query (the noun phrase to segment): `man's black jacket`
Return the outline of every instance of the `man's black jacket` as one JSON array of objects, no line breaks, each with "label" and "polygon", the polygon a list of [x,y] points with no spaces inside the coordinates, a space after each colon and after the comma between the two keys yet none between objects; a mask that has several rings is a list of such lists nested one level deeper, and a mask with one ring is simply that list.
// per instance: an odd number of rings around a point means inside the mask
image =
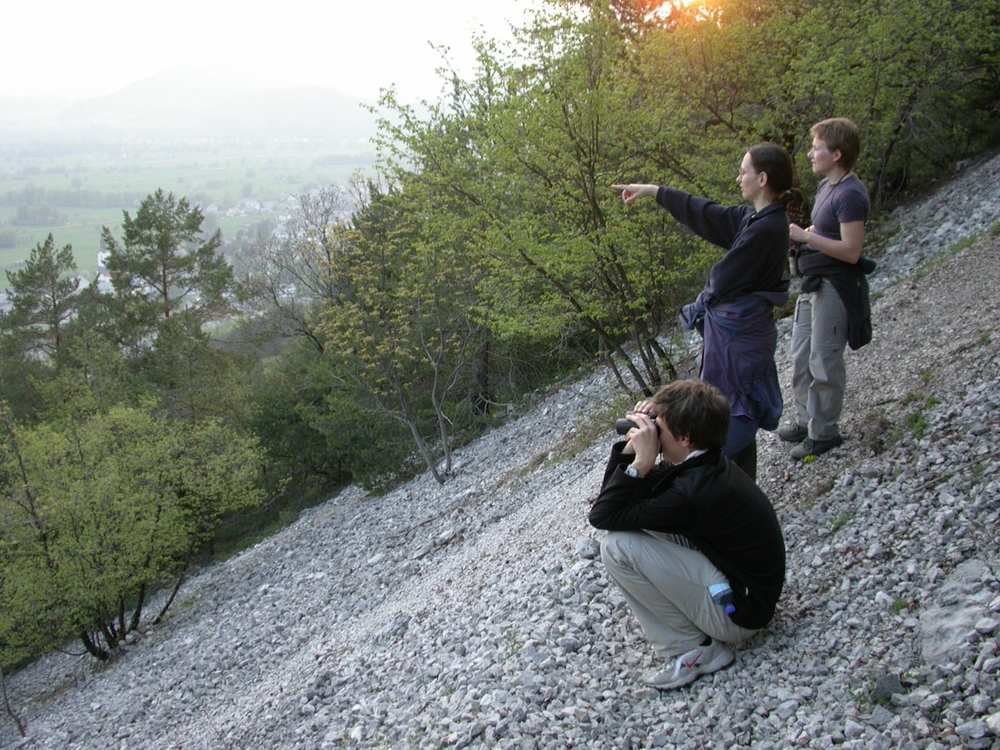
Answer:
[{"label": "man's black jacket", "polygon": [[628,477],[623,471],[635,456],[621,454],[626,442],[619,442],[613,447],[600,493],[589,514],[589,522],[597,528],[609,530],[649,530],[683,535],[727,577],[733,589],[736,611],[730,618],[737,624],[749,629],[763,628],[770,622],[783,586],[785,571],[785,547],[778,519],[768,499],[750,478],[718,450],[709,451],[677,465],[660,464],[642,479]]}]

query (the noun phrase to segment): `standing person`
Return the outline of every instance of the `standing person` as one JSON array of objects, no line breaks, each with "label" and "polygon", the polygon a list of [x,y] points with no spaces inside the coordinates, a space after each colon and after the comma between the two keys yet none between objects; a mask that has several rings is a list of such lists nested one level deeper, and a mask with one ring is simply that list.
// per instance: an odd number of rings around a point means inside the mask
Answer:
[{"label": "standing person", "polygon": [[787,303],[789,284],[787,271],[789,239],[787,207],[803,198],[793,189],[793,165],[789,153],[779,144],[762,143],[750,148],[743,158],[737,178],[743,198],[754,205],[729,207],[669,187],[644,184],[615,185],[628,205],[643,197],[652,197],[674,217],[704,239],[726,249],[726,254],[712,267],[704,288],[693,303],[685,306],[681,313],[682,324],[689,330],[696,328],[702,333],[703,343],[699,377],[721,389],[728,399],[732,415],[724,454],[733,459],[752,479],[756,479],[756,433],[759,427],[770,431],[778,427],[782,411],[782,398],[774,359],[777,337],[773,308]]},{"label": "standing person", "polygon": [[838,427],[846,385],[845,344],[857,349],[871,339],[870,307],[866,274],[874,270],[874,263],[862,257],[866,223],[871,206],[865,186],[852,170],[860,151],[860,134],[857,125],[846,117],[822,120],[811,128],[812,147],[808,154],[813,172],[822,175],[811,214],[812,225],[804,229],[794,223],[790,225],[793,263],[802,280],[801,293],[796,304],[791,345],[793,370],[792,383],[797,422],[778,431],[781,440],[798,443],[790,452],[795,459],[821,455],[844,442]]},{"label": "standing person", "polygon": [[[745,640],[771,621],[784,584],[785,547],[778,519],[768,499],[752,480],[722,453],[729,425],[728,401],[717,388],[701,380],[676,380],[662,387],[650,400],[636,404],[635,413],[626,416],[637,426],[613,446],[599,495],[589,513],[589,523],[608,532],[601,544],[602,561],[622,592],[658,656],[667,662],[663,669],[646,676],[646,683],[663,690],[682,686],[730,664],[735,656],[725,644]],[[730,611],[716,601],[709,588],[721,584],[731,589]]]}]

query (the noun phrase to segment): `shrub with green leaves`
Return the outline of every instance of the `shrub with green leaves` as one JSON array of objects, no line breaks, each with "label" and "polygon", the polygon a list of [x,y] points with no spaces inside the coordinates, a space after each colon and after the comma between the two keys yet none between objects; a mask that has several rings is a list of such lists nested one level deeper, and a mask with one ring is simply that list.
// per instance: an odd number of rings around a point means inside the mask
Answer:
[{"label": "shrub with green leaves", "polygon": [[45,651],[69,637],[79,637],[92,655],[104,660],[139,623],[147,597],[181,571],[192,554],[209,541],[222,515],[262,503],[262,493],[256,488],[260,461],[256,444],[215,421],[182,424],[166,421],[144,409],[117,407],[104,414],[20,429],[5,415],[0,469],[3,488],[0,504],[0,657],[8,662]]}]

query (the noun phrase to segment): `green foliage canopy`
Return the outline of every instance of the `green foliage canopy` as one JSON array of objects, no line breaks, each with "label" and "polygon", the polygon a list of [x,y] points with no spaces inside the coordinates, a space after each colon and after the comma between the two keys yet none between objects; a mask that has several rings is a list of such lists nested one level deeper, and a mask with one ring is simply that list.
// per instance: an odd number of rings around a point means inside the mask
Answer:
[{"label": "green foliage canopy", "polygon": [[319,328],[329,345],[334,372],[352,385],[360,400],[407,428],[427,467],[439,481],[443,481],[436,449],[444,461],[444,473],[450,471],[452,432],[457,410],[463,409],[467,367],[476,349],[478,331],[470,317],[478,273],[474,256],[463,252],[450,233],[430,234],[422,222],[420,194],[415,193],[402,202],[399,193],[369,182],[364,203],[355,215],[351,231],[345,234],[344,253],[337,266],[342,281],[339,303],[325,307]]},{"label": "green foliage canopy", "polygon": [[90,653],[104,660],[139,623],[147,594],[180,572],[190,555],[210,539],[222,515],[261,504],[263,497],[257,486],[260,459],[256,443],[233,433],[220,422],[203,420],[194,425],[166,422],[144,409],[115,407],[105,413],[71,423],[18,429],[6,415],[2,460],[3,494],[0,498],[0,538],[3,542],[0,643],[6,645],[5,661],[48,648],[71,636],[80,638]]}]

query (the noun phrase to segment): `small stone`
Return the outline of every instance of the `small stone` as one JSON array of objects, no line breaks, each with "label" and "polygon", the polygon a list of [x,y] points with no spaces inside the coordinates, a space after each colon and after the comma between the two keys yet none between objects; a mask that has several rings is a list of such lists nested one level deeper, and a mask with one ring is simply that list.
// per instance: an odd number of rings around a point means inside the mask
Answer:
[{"label": "small stone", "polygon": [[992,635],[1000,626],[1000,621],[993,618],[982,618],[975,623],[975,630],[981,635]]},{"label": "small stone", "polygon": [[437,545],[442,546],[447,544],[454,540],[458,535],[457,529],[453,528],[448,528],[439,535],[435,540]]},{"label": "small stone", "polygon": [[787,721],[794,716],[799,706],[798,700],[789,700],[780,704],[775,710],[775,712],[783,721]]},{"label": "small stone", "polygon": [[976,720],[959,725],[954,729],[959,736],[974,739],[982,738],[990,734],[990,730],[985,721],[980,720]]},{"label": "small stone", "polygon": [[583,559],[596,559],[600,554],[600,546],[597,541],[589,537],[587,537],[579,540],[576,546],[576,552],[577,556]]},{"label": "small stone", "polygon": [[936,712],[943,702],[943,700],[939,694],[930,694],[920,704],[919,709],[923,715],[928,716]]},{"label": "small stone", "polygon": [[876,559],[884,557],[887,555],[887,549],[879,542],[874,542],[869,548],[866,554],[867,558],[872,559]]},{"label": "small stone", "polygon": [[985,724],[993,735],[1000,735],[1000,712],[995,712],[986,717]]},{"label": "small stone", "polygon": [[993,699],[990,695],[977,694],[972,697],[971,703],[973,712],[979,715],[985,714],[988,711],[993,707]]},{"label": "small stone", "polygon": [[861,736],[865,733],[865,727],[852,719],[847,719],[844,728],[844,733],[847,738],[855,739]]},{"label": "small stone", "polygon": [[582,644],[578,638],[571,636],[564,636],[558,640],[558,646],[568,652],[573,652],[579,650]]},{"label": "small stone", "polygon": [[900,675],[895,673],[885,675],[878,679],[872,691],[872,699],[876,701],[884,701],[891,700],[892,696],[903,693],[904,689],[901,680]]},{"label": "small stone", "polygon": [[869,720],[872,725],[876,727],[884,727],[896,716],[892,712],[882,705],[876,705],[872,711]]}]

